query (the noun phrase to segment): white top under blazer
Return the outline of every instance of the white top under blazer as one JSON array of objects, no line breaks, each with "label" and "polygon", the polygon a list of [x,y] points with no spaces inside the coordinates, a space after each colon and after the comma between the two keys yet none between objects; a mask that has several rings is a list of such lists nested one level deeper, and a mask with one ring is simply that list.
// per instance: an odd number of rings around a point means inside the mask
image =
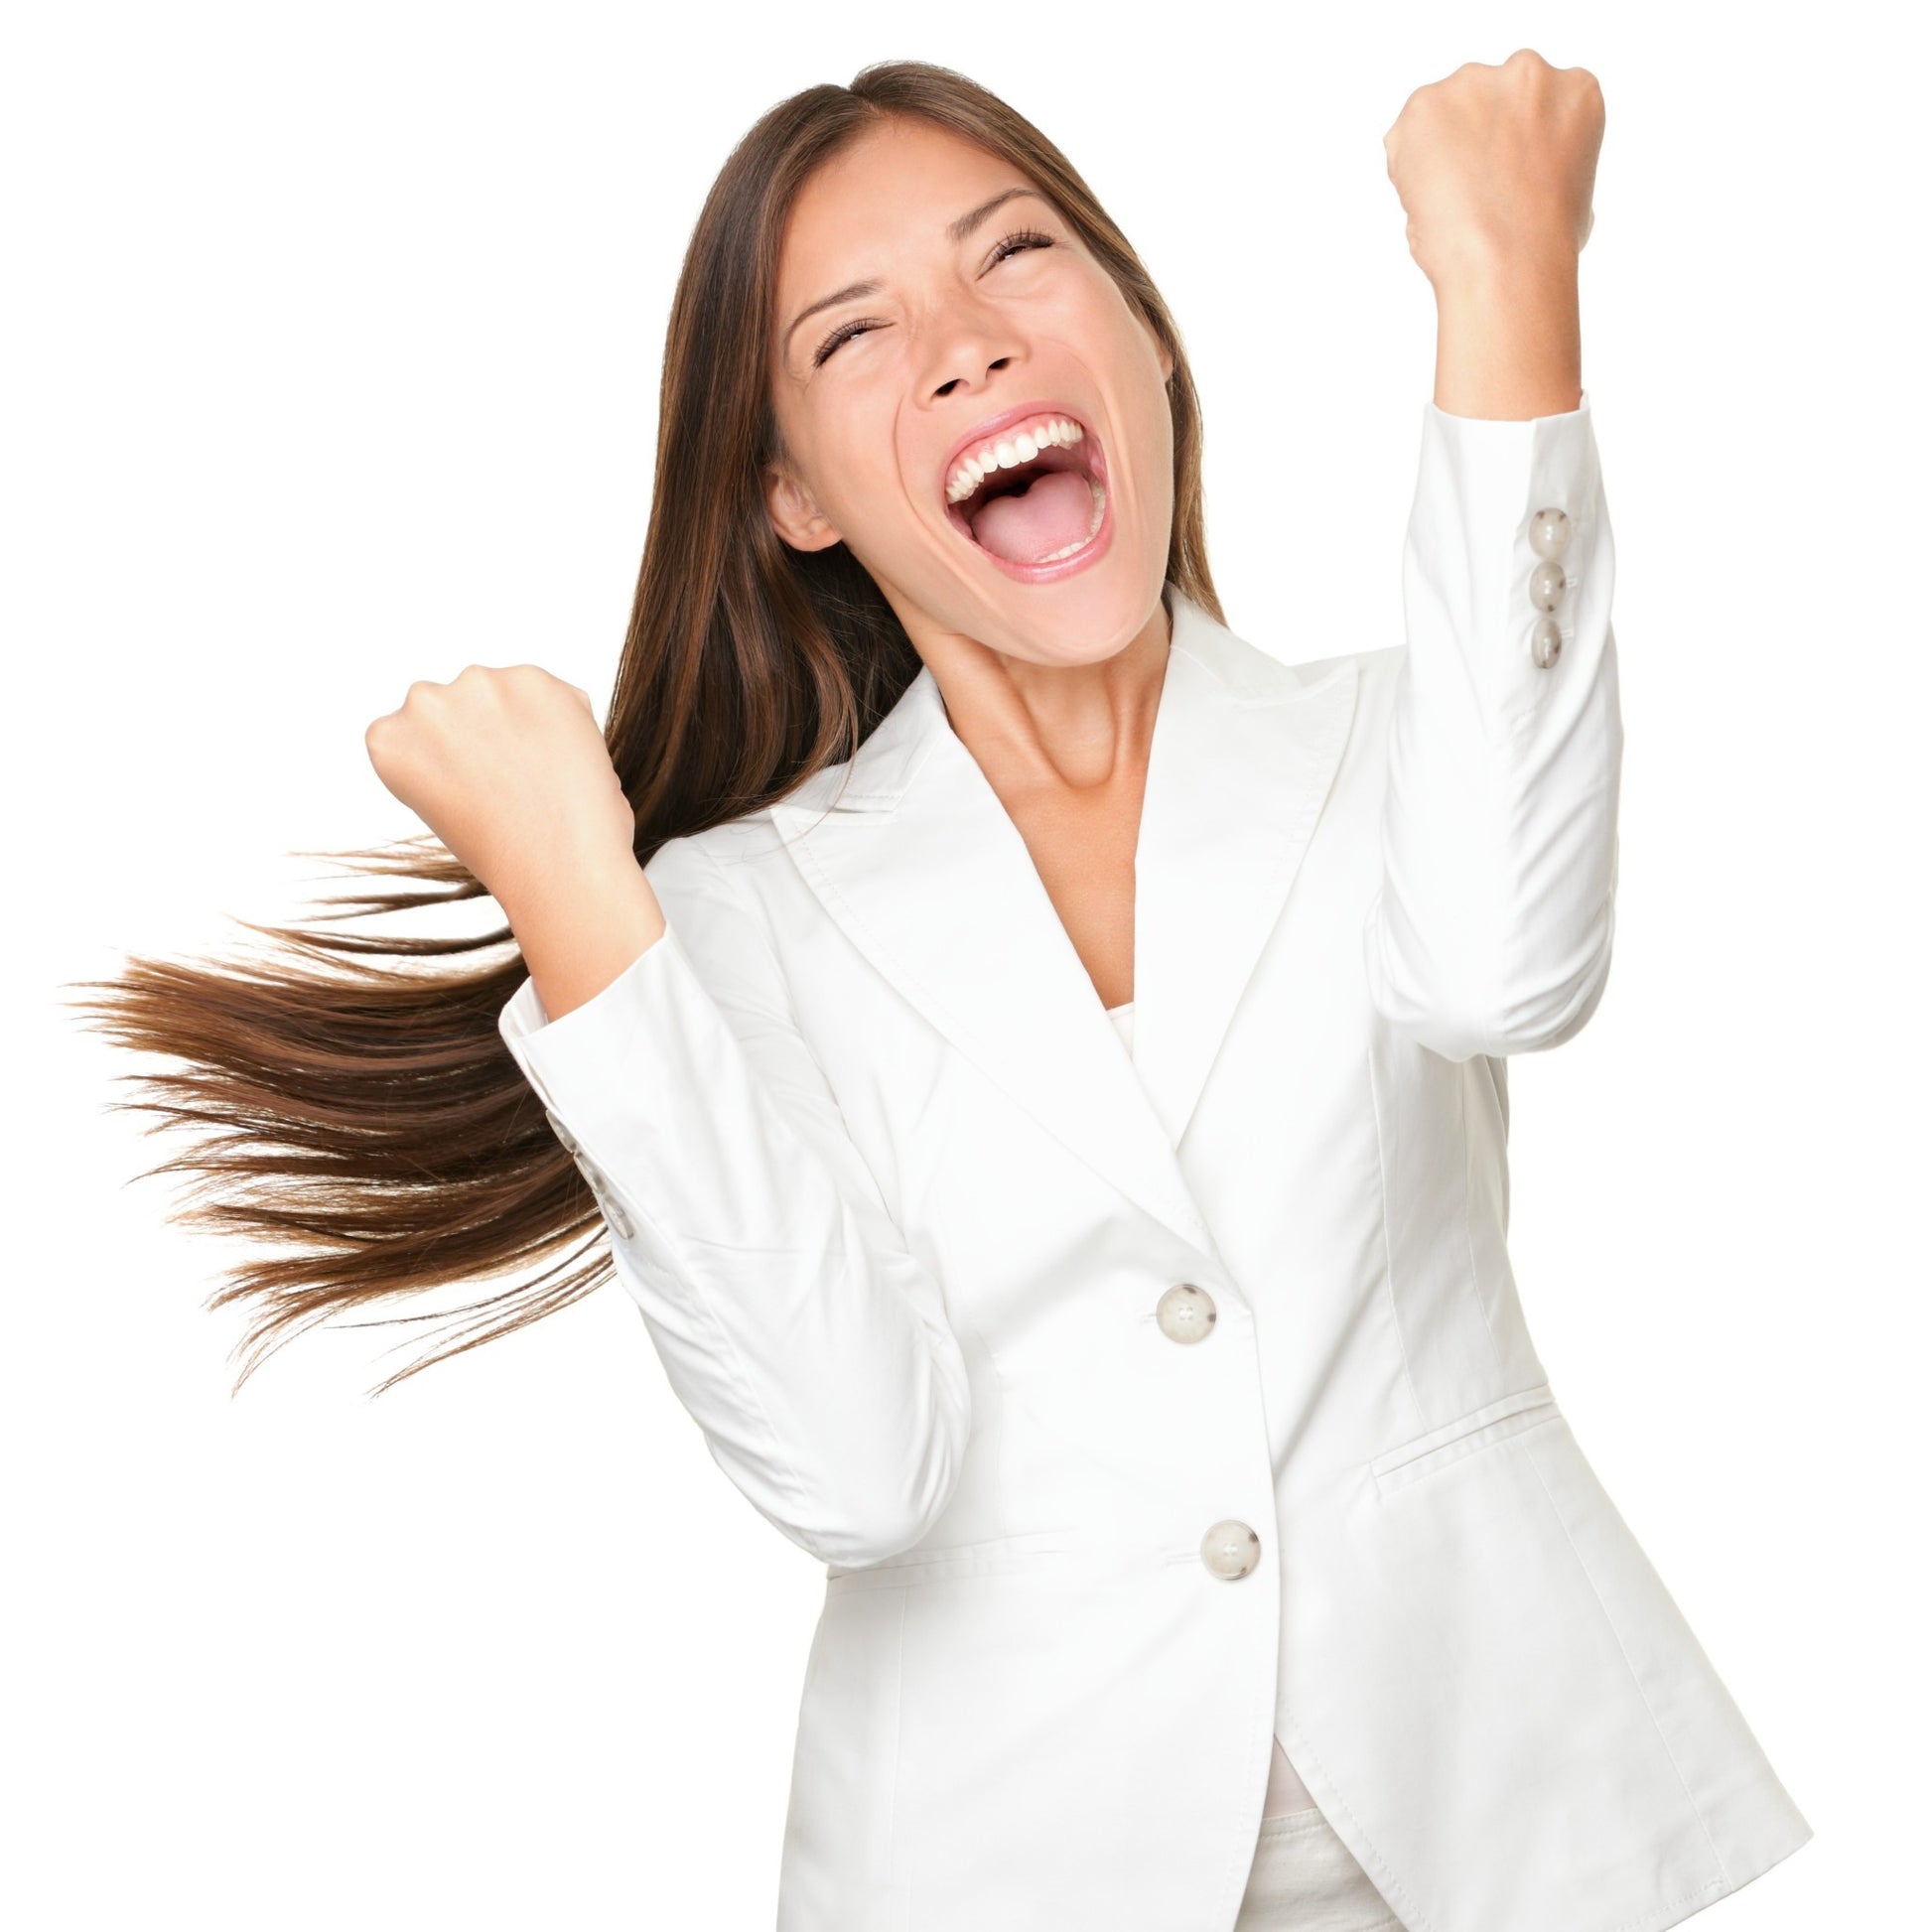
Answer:
[{"label": "white top under blazer", "polygon": [[[1587,1455],[1531,1334],[1524,1304],[1579,1292],[1560,1255],[1519,1291],[1509,1253],[1509,1061],[1574,1039],[1604,997],[1613,945],[1622,730],[1611,605],[1616,559],[1587,395],[1577,410],[1525,420],[1460,419],[1427,402],[1401,564],[1403,635],[1338,637],[1323,657],[1260,609],[1252,641],[1168,582],[1171,634],[1137,832],[1131,1060],[1016,826],[920,667],[853,754],[766,806],[661,843],[645,863],[667,929],[599,995],[551,1021],[527,975],[501,1011],[498,1030],[592,1191],[578,1202],[723,1476],[817,1569],[823,1595],[799,1699],[775,1932],[1233,1932],[1280,1751],[1399,1921],[1414,1932],[1658,1932],[1751,1882],[1812,1833]],[[706,1552],[669,1544],[636,1553],[636,1587],[663,1590]],[[1664,1243],[1647,1264],[1712,1292]],[[1653,665],[1682,640],[1646,636]]]}]

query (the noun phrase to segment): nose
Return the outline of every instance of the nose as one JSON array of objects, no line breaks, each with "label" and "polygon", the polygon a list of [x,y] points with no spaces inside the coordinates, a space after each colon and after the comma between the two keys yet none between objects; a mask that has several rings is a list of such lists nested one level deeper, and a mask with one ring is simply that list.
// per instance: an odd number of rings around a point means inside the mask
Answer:
[{"label": "nose", "polygon": [[955,308],[935,324],[931,339],[931,366],[925,392],[935,401],[981,388],[993,374],[1024,360],[1024,351],[1009,322],[977,303],[966,303]]},{"label": "nose", "polygon": [[977,381],[969,375],[958,375],[939,382],[932,391],[935,400],[945,398],[959,392],[966,387],[976,386],[997,371],[1011,364],[1015,358],[1010,353],[991,359],[985,363],[984,373]]}]

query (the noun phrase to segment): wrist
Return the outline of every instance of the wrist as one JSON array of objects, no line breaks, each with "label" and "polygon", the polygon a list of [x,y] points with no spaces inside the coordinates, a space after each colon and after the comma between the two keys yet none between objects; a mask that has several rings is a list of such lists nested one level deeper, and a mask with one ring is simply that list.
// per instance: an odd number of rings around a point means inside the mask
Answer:
[{"label": "wrist", "polygon": [[634,854],[628,849],[604,847],[578,852],[554,847],[547,853],[504,867],[489,887],[513,928],[550,922],[561,913],[588,906],[621,910],[656,902]]},{"label": "wrist", "polygon": [[1520,420],[1574,411],[1582,396],[1581,315],[1575,252],[1526,250],[1467,262],[1439,285],[1435,403],[1444,412],[1470,418]]},{"label": "wrist", "polygon": [[505,905],[515,939],[549,1021],[555,1021],[600,995],[665,935],[668,924],[646,876],[630,854],[623,853],[621,864],[605,861],[578,870],[560,869]]},{"label": "wrist", "polygon": [[1551,302],[1575,301],[1580,275],[1580,248],[1560,234],[1525,233],[1502,238],[1470,234],[1435,251],[1431,279],[1440,309],[1457,309],[1528,300]]}]

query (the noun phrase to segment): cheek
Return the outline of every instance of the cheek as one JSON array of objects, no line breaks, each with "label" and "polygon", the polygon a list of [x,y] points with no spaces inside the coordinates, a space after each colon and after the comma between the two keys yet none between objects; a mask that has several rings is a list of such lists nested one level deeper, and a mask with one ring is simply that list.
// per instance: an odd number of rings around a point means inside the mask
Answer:
[{"label": "cheek", "polygon": [[890,504],[890,498],[897,493],[889,456],[883,463],[877,442],[848,419],[829,425],[817,425],[812,437],[810,467],[817,501],[826,515],[845,532],[862,533],[877,529]]},{"label": "cheek", "polygon": [[889,441],[853,455],[853,474],[858,480],[862,503],[859,513],[875,533],[875,542],[885,551],[903,544],[917,514],[914,494],[917,480],[901,467]]},{"label": "cheek", "polygon": [[864,562],[887,564],[904,556],[917,540],[917,479],[899,464],[892,421],[847,423],[822,445],[818,472],[825,492],[820,502],[854,554]]}]

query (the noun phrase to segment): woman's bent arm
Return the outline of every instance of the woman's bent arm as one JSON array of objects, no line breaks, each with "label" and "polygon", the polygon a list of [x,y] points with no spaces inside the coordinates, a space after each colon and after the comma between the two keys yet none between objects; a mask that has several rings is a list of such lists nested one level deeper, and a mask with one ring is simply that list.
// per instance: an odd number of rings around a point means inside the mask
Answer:
[{"label": "woman's bent arm", "polygon": [[[533,973],[501,1011],[499,1032],[591,1182],[609,1225],[617,1275],[638,1305],[675,1392],[702,1429],[714,1459],[762,1514],[802,1548],[841,1567],[874,1563],[916,1544],[942,1512],[956,1482],[971,1422],[967,1371],[936,1279],[910,1254],[845,1125],[822,1072],[795,1025],[764,925],[697,839],[668,841],[629,887],[577,907],[573,937],[561,892],[542,908],[522,906]],[[551,1017],[543,993],[555,988],[569,1009]]]}]

